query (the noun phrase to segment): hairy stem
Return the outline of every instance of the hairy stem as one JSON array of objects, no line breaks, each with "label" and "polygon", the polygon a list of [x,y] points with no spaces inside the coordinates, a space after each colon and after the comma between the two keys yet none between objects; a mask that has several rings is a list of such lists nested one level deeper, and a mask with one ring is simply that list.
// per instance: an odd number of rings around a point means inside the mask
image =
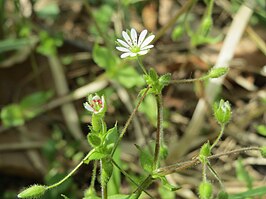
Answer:
[{"label": "hairy stem", "polygon": [[162,95],[160,94],[158,95],[156,95],[157,109],[157,124],[156,141],[154,157],[153,168],[154,170],[158,168],[159,164],[160,156],[160,150],[163,138],[163,112]]},{"label": "hairy stem", "polygon": [[225,127],[225,125],[221,125],[221,129],[219,134],[215,141],[214,142],[211,146],[211,150],[214,146],[216,146],[219,141],[221,138],[223,134]]},{"label": "hairy stem", "polygon": [[132,177],[125,172],[127,171],[124,171],[113,159],[111,160],[114,165],[119,169],[122,174],[126,177],[134,184],[138,187],[141,188],[143,192],[144,192],[149,196],[152,198],[152,196],[144,189],[142,189],[142,187],[131,178]]},{"label": "hairy stem", "polygon": [[140,99],[138,103],[135,108],[131,114],[124,127],[117,141],[118,142],[116,142],[111,154],[111,156],[112,158],[114,154],[116,149],[121,141],[123,137],[126,132],[129,125],[136,113],[140,105],[146,96],[150,87],[147,87],[144,93]]},{"label": "hairy stem", "polygon": [[138,55],[137,57],[138,63],[142,70],[145,75],[147,75],[147,72],[142,62],[142,61]]},{"label": "hairy stem", "polygon": [[141,196],[142,190],[143,190],[147,188],[148,188],[148,187],[152,182],[152,176],[150,175],[141,183],[142,184],[138,186],[138,188],[133,192],[136,194],[136,198],[139,198],[140,194]]},{"label": "hairy stem", "polygon": [[93,169],[92,174],[90,187],[93,188],[94,188],[95,184],[96,177],[97,165],[98,161],[96,160],[95,160],[93,165]]},{"label": "hairy stem", "polygon": [[101,176],[102,179],[101,180],[101,187],[102,199],[107,199],[108,198],[107,191],[107,183],[104,182],[103,175],[103,171],[101,170],[103,170],[102,166],[103,168],[102,158],[100,161]]},{"label": "hairy stem", "polygon": [[84,162],[86,160],[87,160],[92,153],[90,152],[89,152],[76,167],[66,176],[64,178],[58,182],[52,185],[48,186],[47,185],[47,189],[51,189],[56,187],[63,183],[65,181],[75,173],[80,167]]},{"label": "hairy stem", "polygon": [[[184,162],[178,163],[168,166],[160,168],[156,170],[155,169],[154,175],[163,176],[167,175],[187,169],[197,165],[200,164],[200,160],[197,158]],[[209,156],[210,157],[207,157],[208,160],[215,159],[216,159],[223,156],[239,153],[245,152],[253,150],[257,151],[261,151],[259,147],[246,147],[244,148],[238,149],[222,153]]]}]

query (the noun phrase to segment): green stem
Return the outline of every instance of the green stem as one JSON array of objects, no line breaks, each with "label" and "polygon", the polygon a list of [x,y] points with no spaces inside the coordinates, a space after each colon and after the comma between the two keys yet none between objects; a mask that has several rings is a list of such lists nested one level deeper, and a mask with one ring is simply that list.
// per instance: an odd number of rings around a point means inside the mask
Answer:
[{"label": "green stem", "polygon": [[222,189],[223,190],[224,190],[224,186],[219,176],[215,170],[211,167],[210,163],[207,164],[208,168],[214,176],[218,181]]},{"label": "green stem", "polygon": [[136,194],[136,198],[139,198],[140,194],[141,196],[142,190],[143,190],[147,188],[148,188],[148,187],[152,182],[152,176],[150,175],[141,183],[142,184],[138,186],[138,188],[133,192]]},{"label": "green stem", "polygon": [[160,150],[163,138],[163,112],[162,95],[160,94],[158,95],[156,95],[157,109],[157,124],[156,141],[154,157],[153,168],[154,170],[158,168],[159,166],[160,154]]},{"label": "green stem", "polygon": [[[142,188],[143,187],[139,187],[141,186],[133,180],[130,175],[129,175],[116,163],[113,159],[111,160],[114,165],[119,169],[121,173],[125,176],[134,184],[138,187]],[[146,193],[146,194],[152,198],[152,196],[144,189],[141,190]]]},{"label": "green stem", "polygon": [[139,56],[137,56],[138,63],[142,70],[145,75],[147,75],[147,72],[143,64],[141,58],[140,60]]},{"label": "green stem", "polygon": [[180,9],[172,19],[170,19],[168,23],[160,29],[156,35],[156,36],[152,43],[155,43],[161,36],[165,35],[165,32],[174,25],[181,15],[187,12],[196,1],[197,0],[190,0],[186,2],[183,7],[180,8]]},{"label": "green stem", "polygon": [[75,173],[84,162],[86,160],[87,160],[92,153],[92,151],[90,151],[82,160],[70,173],[61,180],[58,182],[52,185],[48,186],[47,185],[47,189],[51,189],[56,187],[63,183],[65,181]]},{"label": "green stem", "polygon": [[225,125],[221,125],[221,129],[219,134],[215,141],[214,142],[211,146],[210,149],[211,147],[211,151],[213,147],[217,145],[217,144],[221,138],[223,134],[225,127]]},{"label": "green stem", "polygon": [[[102,199],[107,199],[108,198],[107,191],[107,182],[106,184],[103,178],[101,180],[101,185]],[[101,158],[100,163],[100,167],[101,171],[103,169],[102,166],[103,166],[102,163],[103,165],[102,160]],[[101,172],[101,175],[103,175],[103,172]]]},{"label": "green stem", "polygon": [[204,76],[199,78],[187,79],[176,80],[172,80],[169,82],[173,84],[174,83],[180,84],[183,83],[190,83],[198,81],[202,81],[207,79],[210,78],[206,75]]},{"label": "green stem", "polygon": [[96,175],[97,169],[97,165],[98,161],[96,160],[94,160],[93,168],[91,180],[90,187],[94,189],[95,185]]},{"label": "green stem", "polygon": [[207,180],[207,172],[206,174],[207,163],[205,162],[209,160],[206,160],[206,161],[205,160],[203,164],[202,167],[203,165],[202,172],[202,176],[203,182],[206,182]]},{"label": "green stem", "polygon": [[123,137],[126,132],[129,125],[136,113],[140,105],[146,96],[150,88],[151,87],[147,87],[144,93],[140,99],[138,103],[128,119],[118,139],[115,144],[111,154],[111,156],[112,158],[114,154],[116,149],[121,141]]},{"label": "green stem", "polygon": [[[163,176],[178,172],[179,172],[197,165],[201,163],[199,159],[197,158],[191,160],[179,163],[160,168],[154,171],[154,175],[157,176]],[[222,153],[213,155],[207,157],[207,160],[216,159],[220,157],[228,155],[233,154],[244,152],[251,151],[251,150],[260,151],[260,148],[258,147],[247,147],[239,149],[238,149]]]}]

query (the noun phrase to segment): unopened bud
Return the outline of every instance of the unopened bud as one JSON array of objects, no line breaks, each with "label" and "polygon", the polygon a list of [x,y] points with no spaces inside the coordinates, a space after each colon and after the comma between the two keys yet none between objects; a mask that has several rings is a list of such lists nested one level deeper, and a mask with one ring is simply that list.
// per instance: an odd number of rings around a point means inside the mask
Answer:
[{"label": "unopened bud", "polygon": [[212,196],[212,184],[208,182],[202,182],[199,187],[199,193],[200,199],[210,199]]},{"label": "unopened bud", "polygon": [[229,197],[228,193],[224,191],[220,191],[218,194],[218,199],[228,199]]},{"label": "unopened bud", "polygon": [[213,68],[209,71],[208,76],[210,78],[217,78],[222,76],[226,74],[228,71],[229,70],[228,67],[220,67],[218,68]]},{"label": "unopened bud", "polygon": [[227,101],[223,101],[225,100],[221,99],[219,104],[217,103],[214,104],[213,111],[214,111],[214,115],[217,121],[222,125],[224,125],[230,121],[231,117],[231,107],[229,102]]},{"label": "unopened bud", "polygon": [[47,187],[43,185],[34,185],[26,189],[25,190],[18,194],[18,198],[24,199],[31,198],[37,198],[43,195],[47,189]]}]

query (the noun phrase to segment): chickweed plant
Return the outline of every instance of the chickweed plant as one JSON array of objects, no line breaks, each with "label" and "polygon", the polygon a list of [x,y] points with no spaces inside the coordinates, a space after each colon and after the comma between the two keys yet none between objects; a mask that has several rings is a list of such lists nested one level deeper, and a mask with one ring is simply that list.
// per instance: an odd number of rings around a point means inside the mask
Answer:
[{"label": "chickweed plant", "polygon": [[[134,28],[122,32],[122,39],[117,39],[117,50],[122,52],[121,59],[135,59],[144,75],[141,77],[145,80],[146,84],[144,88],[140,90],[135,107],[120,133],[116,122],[113,127],[108,129],[105,120],[105,116],[107,112],[108,100],[103,96],[96,94],[89,94],[87,100],[84,104],[84,107],[91,116],[91,121],[87,138],[88,143],[91,147],[91,149],[78,165],[67,175],[63,179],[52,185],[33,185],[18,194],[18,198],[24,199],[41,197],[46,191],[58,187],[74,174],[83,164],[88,164],[94,161],[90,186],[84,193],[84,199],[96,199],[100,198],[105,199],[109,198],[116,199],[137,199],[143,194],[147,194],[149,198],[154,198],[147,190],[154,181],[161,181],[162,185],[172,191],[178,191],[182,186],[174,186],[167,181],[166,176],[179,171],[187,169],[200,164],[202,169],[202,179],[198,187],[198,196],[202,199],[209,199],[214,198],[225,199],[230,197],[219,175],[212,166],[211,160],[220,158],[222,156],[253,150],[260,151],[264,158],[266,155],[266,151],[265,147],[253,147],[243,148],[218,154],[213,154],[213,149],[219,142],[232,116],[231,106],[229,102],[223,99],[213,105],[213,115],[220,127],[220,132],[216,139],[212,142],[207,140],[199,150],[198,155],[192,159],[167,166],[161,166],[161,162],[163,161],[165,144],[164,140],[163,115],[163,109],[164,109],[162,92],[165,87],[170,84],[177,84],[208,80],[211,78],[218,78],[224,75],[228,72],[228,67],[213,68],[205,75],[196,79],[191,79],[177,80],[172,78],[170,73],[159,76],[153,67],[149,67],[149,71],[142,61],[142,56],[147,55],[154,46],[152,43],[156,35],[149,34],[147,30],[143,30],[139,35]],[[135,116],[139,107],[147,95],[152,95],[156,98],[157,112],[157,122],[156,133],[152,155],[149,154],[139,146],[135,145],[140,152],[139,156],[140,162],[145,174],[144,178],[141,182],[137,182],[130,174],[123,170],[121,165],[113,158],[119,145],[127,131],[130,124]],[[108,195],[108,184],[115,167],[130,181],[137,187],[132,193],[124,194]],[[95,189],[95,183],[96,179],[100,179],[101,193],[97,193]],[[219,184],[218,188],[214,189],[214,182],[207,178],[212,174]],[[100,172],[96,171],[99,166]],[[218,193],[213,191],[219,189]],[[67,196],[62,195],[62,197],[67,198]]]}]

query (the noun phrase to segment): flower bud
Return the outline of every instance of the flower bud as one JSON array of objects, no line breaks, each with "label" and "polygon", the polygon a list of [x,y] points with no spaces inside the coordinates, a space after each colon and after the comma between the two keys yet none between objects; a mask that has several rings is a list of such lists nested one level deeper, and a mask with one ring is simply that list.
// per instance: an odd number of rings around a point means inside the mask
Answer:
[{"label": "flower bud", "polygon": [[260,148],[260,152],[262,157],[265,158],[266,158],[266,146],[264,146]]},{"label": "flower bud", "polygon": [[213,68],[209,71],[207,76],[210,78],[217,78],[226,74],[228,71],[229,70],[228,67],[221,67],[217,68]]},{"label": "flower bud", "polygon": [[103,115],[106,111],[106,105],[104,96],[101,97],[101,98],[96,94],[95,96],[89,95],[88,98],[88,102],[86,102],[83,104],[85,109],[88,110],[88,111],[94,113],[92,114]]},{"label": "flower bud", "polygon": [[204,36],[208,35],[209,32],[212,27],[213,24],[212,19],[211,17],[205,17],[202,22],[201,27],[203,37]]},{"label": "flower bud", "polygon": [[219,123],[222,125],[224,125],[230,121],[231,117],[231,107],[229,102],[227,101],[223,101],[225,100],[221,99],[219,104],[217,103],[215,103],[213,109],[215,118],[218,122]]},{"label": "flower bud", "polygon": [[212,196],[212,184],[208,182],[201,182],[200,186],[199,187],[199,193],[200,199],[210,199]]},{"label": "flower bud", "polygon": [[208,141],[207,143],[206,143],[202,146],[200,151],[199,158],[202,163],[206,162],[206,156],[207,158],[210,154],[211,156],[211,147]]},{"label": "flower bud", "polygon": [[24,199],[31,198],[37,198],[43,195],[47,189],[46,186],[42,185],[35,185],[31,186],[20,193],[18,194],[18,198]]},{"label": "flower bud", "polygon": [[224,191],[220,191],[218,194],[218,199],[228,199],[229,197],[228,193]]}]

